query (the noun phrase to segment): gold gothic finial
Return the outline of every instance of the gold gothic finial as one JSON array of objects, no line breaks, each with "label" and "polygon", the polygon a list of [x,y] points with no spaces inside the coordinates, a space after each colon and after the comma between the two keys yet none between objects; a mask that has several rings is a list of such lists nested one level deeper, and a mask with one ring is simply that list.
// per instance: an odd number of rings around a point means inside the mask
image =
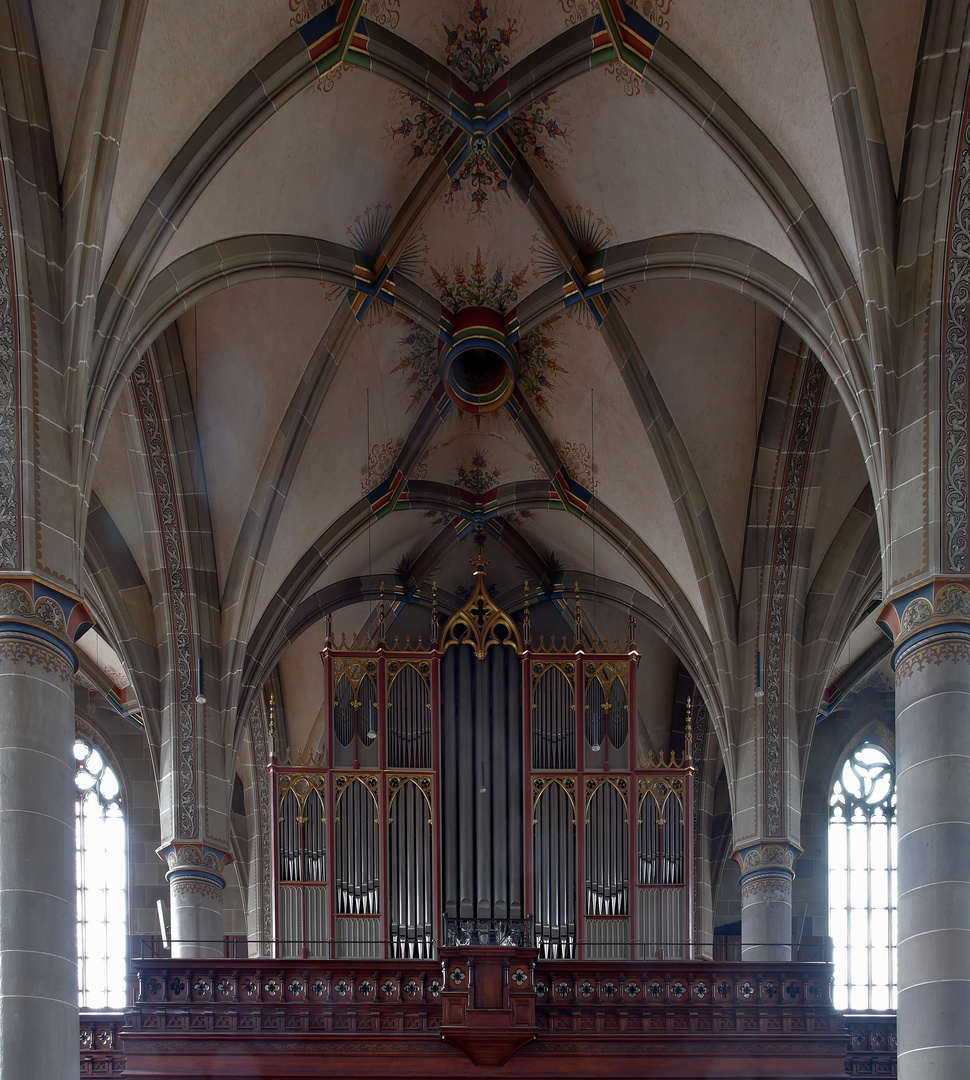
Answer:
[{"label": "gold gothic finial", "polygon": [[380,583],[379,605],[378,612],[378,632],[377,636],[379,644],[383,644],[385,639],[385,617],[386,613],[385,600],[385,583],[383,578]]},{"label": "gold gothic finial", "polygon": [[628,651],[635,648],[637,619],[631,614],[629,617],[628,627],[627,650]]},{"label": "gold gothic finial", "polygon": [[688,761],[692,759],[692,697],[688,694],[687,703],[685,729],[685,756]]},{"label": "gold gothic finial", "polygon": [[275,694],[271,689],[268,696],[268,726],[269,748],[269,756],[271,760],[275,757],[276,725],[275,722]]},{"label": "gold gothic finial", "polygon": [[432,585],[431,631],[431,641],[432,645],[436,645],[438,641],[439,629],[439,620],[437,598],[437,585],[436,580],[433,580]]},{"label": "gold gothic finial", "polygon": [[474,648],[476,659],[484,659],[489,648],[494,645],[507,645],[513,647],[520,655],[523,650],[521,634],[514,620],[493,601],[488,591],[483,570],[475,571],[475,581],[471,594],[465,604],[448,619],[443,627],[441,649],[444,654],[452,645],[470,644]]},{"label": "gold gothic finial", "polygon": [[524,598],[523,633],[526,647],[531,647],[531,627],[530,604],[530,590],[528,578],[524,583]]},{"label": "gold gothic finial", "polygon": [[486,557],[482,551],[479,551],[476,555],[470,558],[469,561],[477,569],[473,573],[483,573],[485,566],[489,565],[491,561],[490,558]]},{"label": "gold gothic finial", "polygon": [[574,645],[578,648],[582,638],[582,612],[580,598],[580,587],[577,579],[574,584],[575,602],[575,620]]}]

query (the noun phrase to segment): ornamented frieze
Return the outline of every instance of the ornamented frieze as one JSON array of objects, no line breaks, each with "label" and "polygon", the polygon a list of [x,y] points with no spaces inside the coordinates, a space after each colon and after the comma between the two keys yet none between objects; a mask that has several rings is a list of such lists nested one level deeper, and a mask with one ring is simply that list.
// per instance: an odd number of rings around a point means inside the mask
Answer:
[{"label": "ornamented frieze", "polygon": [[205,843],[176,841],[157,849],[159,856],[164,859],[168,867],[166,876],[170,881],[198,879],[207,880],[224,885],[224,869],[233,859],[228,851]]},{"label": "ornamented frieze", "polygon": [[196,732],[194,695],[191,618],[179,510],[176,502],[174,479],[168,444],[163,430],[155,383],[147,361],[142,361],[134,371],[132,377],[153,485],[159,525],[165,557],[166,590],[171,616],[174,677],[176,682],[176,713],[173,724],[177,753],[175,818],[179,835],[193,838],[197,829],[195,738]]},{"label": "ornamented frieze", "polygon": [[[70,669],[69,681],[73,681],[74,673],[78,668],[73,643],[94,623],[81,600],[77,597],[53,588],[45,582],[30,576],[0,576],[0,630],[16,633],[27,638],[36,633],[36,640],[29,647],[18,647],[18,657],[32,663],[41,663],[49,672],[62,665]],[[48,653],[53,659],[46,660],[41,657]],[[44,645],[45,640],[52,644]]]},{"label": "ornamented frieze", "polygon": [[38,642],[6,637],[0,641],[0,662],[15,664],[25,663],[28,667],[38,667],[50,674],[57,675],[64,684],[71,685],[74,681],[74,669],[67,659],[56,647]]},{"label": "ornamented frieze", "polygon": [[782,689],[783,674],[788,669],[789,617],[799,514],[808,470],[812,440],[825,382],[824,368],[814,355],[809,361],[796,408],[796,414],[787,451],[769,580],[766,637],[764,724],[765,826],[768,836],[781,836],[783,832],[785,790],[782,745],[785,725],[783,712]]},{"label": "ornamented frieze", "polygon": [[16,364],[16,336],[14,290],[8,238],[7,212],[5,201],[0,202],[0,568],[14,569],[21,565],[22,556],[20,538],[21,505],[18,466],[20,461],[18,423],[19,386]]},{"label": "ornamented frieze", "polygon": [[942,641],[931,641],[906,653],[896,665],[896,680],[897,686],[904,680],[910,678],[915,673],[923,670],[929,666],[939,667],[945,663],[970,663],[970,642],[963,640],[951,640]]},{"label": "ornamented frieze", "polygon": [[947,572],[966,572],[968,568],[968,318],[970,314],[970,108],[963,117],[959,163],[954,187],[948,247],[943,352],[942,405],[943,421],[942,446],[943,460],[942,481],[944,568]]},{"label": "ornamented frieze", "polygon": [[945,658],[955,659],[956,655],[949,649],[920,649],[921,659],[915,659],[907,650],[905,662],[902,658],[907,642],[933,638],[937,632],[941,635],[953,632],[970,634],[970,590],[964,582],[940,577],[912,591],[896,597],[887,603],[878,617],[877,623],[894,641],[897,655],[900,659],[896,666],[897,684],[901,677],[907,677],[928,662],[940,663]]}]

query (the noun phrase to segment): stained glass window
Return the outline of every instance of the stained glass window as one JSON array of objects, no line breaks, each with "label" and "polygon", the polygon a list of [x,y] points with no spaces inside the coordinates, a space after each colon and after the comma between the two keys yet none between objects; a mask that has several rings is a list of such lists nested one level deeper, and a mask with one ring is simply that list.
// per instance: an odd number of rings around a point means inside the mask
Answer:
[{"label": "stained glass window", "polygon": [[855,1010],[884,1010],[896,1008],[896,791],[894,766],[885,749],[867,742],[853,751],[846,759],[833,786],[830,802],[829,835],[829,928],[834,947],[836,1008]]},{"label": "stained glass window", "polygon": [[125,825],[120,782],[116,772],[97,748],[80,737],[75,740],[74,752],[76,765],[76,830],[79,1006],[94,1008],[123,1008],[125,1004],[127,929],[126,875],[127,869]]}]

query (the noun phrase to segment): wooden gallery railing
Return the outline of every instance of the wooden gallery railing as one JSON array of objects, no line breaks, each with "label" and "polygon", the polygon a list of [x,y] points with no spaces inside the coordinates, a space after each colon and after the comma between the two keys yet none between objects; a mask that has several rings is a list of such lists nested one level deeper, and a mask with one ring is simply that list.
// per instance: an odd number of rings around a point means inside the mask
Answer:
[{"label": "wooden gallery railing", "polygon": [[610,1076],[687,1076],[702,1057],[705,1076],[823,1078],[850,1075],[895,1075],[895,1017],[854,1018],[847,1035],[846,1020],[831,1006],[831,966],[815,963],[750,964],[695,961],[643,962],[537,962],[534,948],[459,946],[440,949],[440,961],[135,960],[123,1038],[129,1076],[147,1077],[309,1076],[315,1058],[325,1056],[327,1075],[466,1075],[473,1061],[477,1077],[603,1076],[605,1056]]},{"label": "wooden gallery railing", "polygon": [[124,1025],[124,1015],[118,1012],[84,1011],[80,1017],[80,1077],[120,1077],[125,1075],[125,1057],[120,1032]]}]

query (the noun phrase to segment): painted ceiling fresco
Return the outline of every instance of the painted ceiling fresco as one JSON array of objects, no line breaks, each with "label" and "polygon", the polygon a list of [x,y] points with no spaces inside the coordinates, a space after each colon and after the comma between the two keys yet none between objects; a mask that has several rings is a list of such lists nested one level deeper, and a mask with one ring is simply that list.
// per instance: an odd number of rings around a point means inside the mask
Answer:
[{"label": "painted ceiling fresco", "polygon": [[[827,256],[857,262],[847,187],[831,113],[822,52],[808,5],[725,4],[712,0],[277,0],[173,2],[148,6],[131,77],[101,266],[102,288],[125,280],[126,260],[156,208],[165,220],[140,269],[147,289],[172,289],[182,306],[168,320],[184,358],[209,496],[217,586],[247,636],[295,580],[307,591],[376,580],[404,561],[423,582],[437,574],[454,596],[473,548],[486,547],[496,579],[510,588],[527,579],[563,600],[575,582],[609,575],[618,595],[682,604],[701,640],[719,613],[705,586],[716,563],[724,591],[739,593],[757,438],[774,350],[788,312],[757,289],[766,278],[785,283],[788,298],[816,278],[785,207],[772,200],[749,161],[773,148],[796,164],[804,202],[818,208]],[[94,486],[149,578],[152,556],[137,526],[138,472],[125,456],[122,414],[110,427]],[[63,100],[78,86],[66,34],[41,16],[38,32],[58,89],[55,132],[61,169],[72,121]],[[838,420],[846,503],[825,509],[828,543],[866,482],[848,422]],[[890,27],[866,15],[866,31],[885,71],[914,19],[895,2]],[[743,153],[710,119],[707,95],[724,100],[754,149]],[[879,75],[889,125],[899,111],[891,82]],[[78,12],[73,36],[90,41],[94,23]],[[253,104],[272,85],[272,108]]]}]

